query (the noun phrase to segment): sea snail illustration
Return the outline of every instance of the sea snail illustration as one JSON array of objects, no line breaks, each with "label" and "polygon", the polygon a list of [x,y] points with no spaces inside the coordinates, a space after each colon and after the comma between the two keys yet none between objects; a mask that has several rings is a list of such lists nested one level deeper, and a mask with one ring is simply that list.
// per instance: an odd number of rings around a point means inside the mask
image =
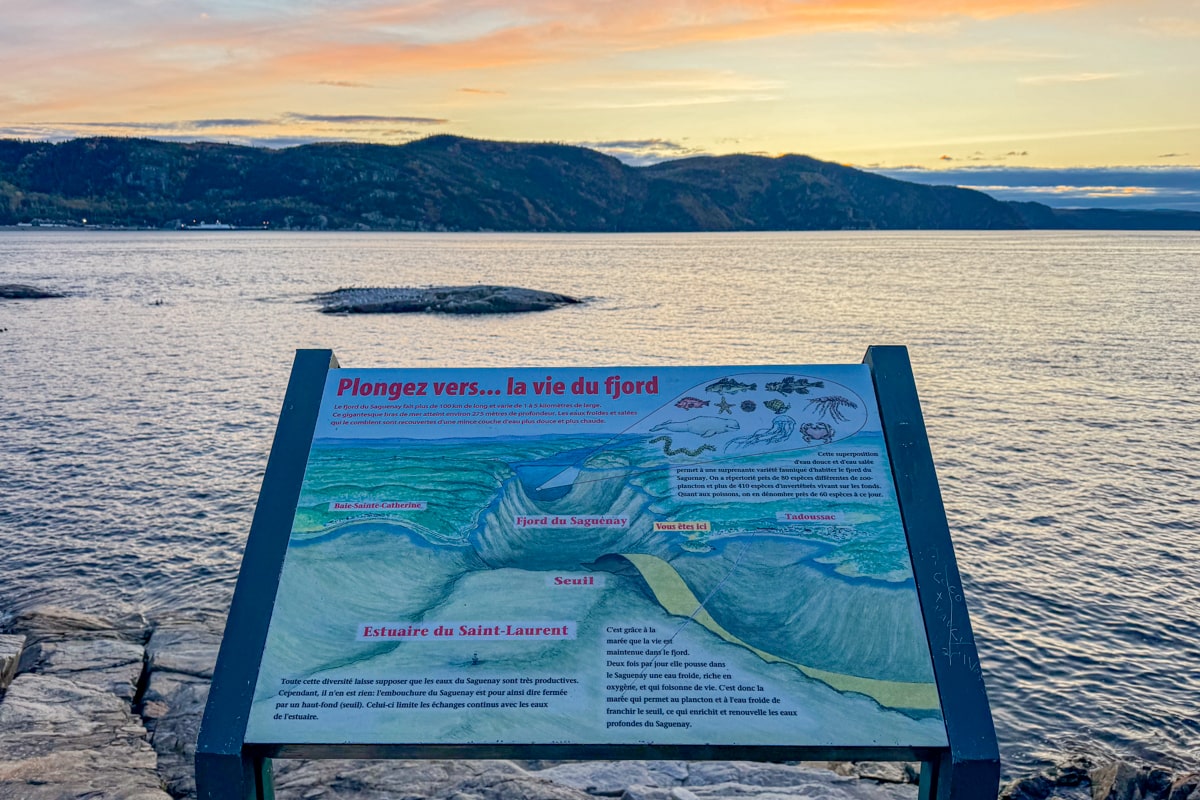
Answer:
[{"label": "sea snail illustration", "polygon": [[790,404],[786,403],[782,400],[777,398],[773,398],[763,402],[763,406],[777,414],[782,414],[790,409]]}]

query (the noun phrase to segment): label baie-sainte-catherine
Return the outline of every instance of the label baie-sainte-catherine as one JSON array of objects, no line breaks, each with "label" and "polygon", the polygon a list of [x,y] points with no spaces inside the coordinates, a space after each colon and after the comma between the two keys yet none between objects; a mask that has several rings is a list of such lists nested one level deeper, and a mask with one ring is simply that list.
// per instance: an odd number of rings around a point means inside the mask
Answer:
[{"label": "label baie-sainte-catherine", "polygon": [[246,742],[446,744],[537,743],[946,747],[947,741],[869,368],[861,365],[812,366],[475,370],[336,369],[329,372],[282,572],[248,727]]}]

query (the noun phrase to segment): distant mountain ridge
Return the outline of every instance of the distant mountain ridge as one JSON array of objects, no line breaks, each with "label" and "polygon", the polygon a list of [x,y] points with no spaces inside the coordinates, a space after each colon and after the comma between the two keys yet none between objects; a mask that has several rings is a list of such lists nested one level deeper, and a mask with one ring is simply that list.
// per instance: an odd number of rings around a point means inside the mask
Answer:
[{"label": "distant mountain ridge", "polygon": [[0,224],[61,223],[161,228],[203,222],[278,229],[418,230],[589,232],[646,232],[881,229],[1166,228],[1200,230],[1200,213],[1065,211],[1034,203],[1004,203],[975,190],[910,183],[799,155],[772,158],[742,155],[691,158],[635,168],[596,151],[568,145],[488,141],[441,135],[401,145],[315,144],[278,150],[209,143],[172,143],[146,139],[94,138],[57,143],[0,140]]}]

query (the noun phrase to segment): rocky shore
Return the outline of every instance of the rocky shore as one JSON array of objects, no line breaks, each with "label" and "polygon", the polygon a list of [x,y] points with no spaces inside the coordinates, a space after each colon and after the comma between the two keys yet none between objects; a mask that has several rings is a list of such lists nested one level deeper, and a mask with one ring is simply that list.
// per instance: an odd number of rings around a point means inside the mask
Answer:
[{"label": "rocky shore", "polygon": [[[195,797],[193,762],[196,737],[220,640],[219,621],[168,621],[152,625],[139,618],[108,620],[53,606],[29,609],[12,619],[0,641],[0,800],[166,800]],[[792,764],[717,762],[315,761],[275,761],[277,797],[313,800],[401,798],[439,800],[718,800],[908,800],[917,798],[916,765],[863,763]],[[1163,770],[1121,762],[1098,765],[1080,757],[1040,775],[1010,783],[1000,793],[1007,800],[1077,799],[1082,800],[1200,800],[1200,773],[1174,776]]]}]

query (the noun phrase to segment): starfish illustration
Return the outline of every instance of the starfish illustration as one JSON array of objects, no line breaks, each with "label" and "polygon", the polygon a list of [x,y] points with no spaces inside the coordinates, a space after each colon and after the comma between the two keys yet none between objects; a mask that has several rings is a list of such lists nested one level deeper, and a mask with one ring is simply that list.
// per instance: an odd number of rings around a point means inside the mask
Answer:
[{"label": "starfish illustration", "polygon": [[732,405],[727,401],[722,394],[720,402],[717,405],[719,413],[727,413],[732,414]]}]

